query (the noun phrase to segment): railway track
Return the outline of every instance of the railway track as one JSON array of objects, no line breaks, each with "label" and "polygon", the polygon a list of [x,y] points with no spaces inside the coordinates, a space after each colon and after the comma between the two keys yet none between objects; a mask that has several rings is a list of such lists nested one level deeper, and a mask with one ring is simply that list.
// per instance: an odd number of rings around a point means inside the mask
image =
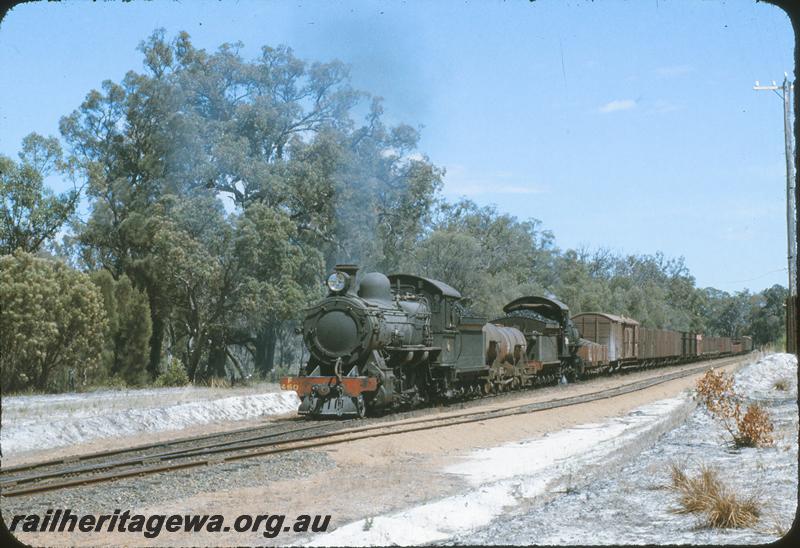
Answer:
[{"label": "railway track", "polygon": [[696,366],[645,379],[621,384],[615,387],[577,395],[524,404],[513,404],[493,409],[462,410],[441,416],[428,414],[417,418],[380,420],[365,425],[363,420],[354,419],[334,422],[318,422],[295,427],[299,421],[288,421],[284,424],[270,427],[256,427],[116,450],[106,451],[6,468],[0,474],[0,496],[15,497],[132,477],[179,470],[255,457],[321,447],[369,438],[395,435],[482,421],[592,402],[642,390],[677,379],[744,360],[748,356],[737,356],[704,362]]}]

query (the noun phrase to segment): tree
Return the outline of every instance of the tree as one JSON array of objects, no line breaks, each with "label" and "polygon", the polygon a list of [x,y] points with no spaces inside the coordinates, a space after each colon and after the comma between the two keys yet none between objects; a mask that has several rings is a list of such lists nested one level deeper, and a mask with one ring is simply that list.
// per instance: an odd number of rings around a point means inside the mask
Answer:
[{"label": "tree", "polygon": [[0,366],[4,388],[11,391],[32,388],[43,390],[54,388],[60,376],[73,369],[78,379],[88,379],[94,375],[100,362],[107,325],[101,292],[90,280],[88,276],[56,261],[41,259],[17,250],[14,254],[0,257]]},{"label": "tree", "polygon": [[743,334],[751,334],[755,345],[763,345],[776,342],[782,338],[785,330],[786,310],[785,305],[789,292],[785,287],[777,284],[752,296],[750,303],[750,324],[748,332]]},{"label": "tree", "polygon": [[[194,47],[185,32],[170,41],[158,30],[139,46],[145,61],[145,73],[129,72],[121,83],[104,82],[101,91],[91,91],[79,109],[61,120],[61,129],[78,172],[86,179],[92,214],[77,231],[86,267],[108,269],[116,279],[125,274],[148,295],[152,324],[149,371],[154,378],[166,348],[178,344],[185,350],[190,374],[207,371],[217,375],[236,360],[225,348],[230,343],[252,347],[257,371],[272,369],[278,323],[298,317],[300,303],[315,295],[325,270],[319,253],[330,263],[346,248],[359,248],[376,233],[381,243],[367,255],[385,267],[405,254],[422,229],[423,220],[441,174],[424,157],[412,154],[419,135],[407,126],[383,127],[377,102],[360,128],[350,114],[364,94],[350,88],[348,68],[340,62],[309,63],[297,58],[289,47],[263,47],[257,60],[245,61],[239,53],[242,44],[224,44],[213,54]],[[286,277],[250,260],[237,243],[255,219],[280,218],[278,234],[292,250],[280,260],[259,255],[258,260],[287,267],[287,275],[298,270],[290,265],[301,264],[300,286],[286,285]],[[382,215],[381,228],[365,232],[360,239],[349,238],[340,213],[348,206]],[[250,316],[228,312],[243,303],[279,303],[274,296],[283,293],[293,309],[243,307]],[[175,220],[181,202],[192,203],[202,212]],[[374,192],[355,191],[358,181],[375,181]],[[196,228],[205,220],[220,230],[217,235]],[[221,200],[231,200],[233,212],[220,212]],[[173,257],[177,262],[166,266],[162,258]]]},{"label": "tree", "polygon": [[368,269],[391,272],[405,266],[430,222],[435,196],[441,187],[444,170],[436,167],[423,155],[416,152],[420,132],[404,123],[391,128],[385,126],[381,120],[383,109],[380,98],[374,98],[364,124],[345,137],[341,155],[340,167],[334,175],[335,223],[335,246],[327,246],[326,265],[329,269],[337,262],[357,263]]},{"label": "tree", "polygon": [[471,299],[474,312],[489,316],[501,314],[502,306],[511,300],[525,294],[541,294],[545,289],[543,281],[548,280],[547,266],[552,259],[552,233],[539,230],[539,220],[521,221],[507,214],[501,214],[493,207],[479,207],[468,199],[453,203],[440,203],[433,215],[432,229],[419,242],[404,264],[408,270],[445,281]]},{"label": "tree", "polygon": [[143,383],[147,377],[146,369],[149,353],[149,342],[151,335],[151,321],[149,307],[146,294],[134,288],[129,278],[123,275],[116,281],[106,269],[91,273],[92,280],[102,293],[108,326],[103,355],[103,370],[107,375],[120,378],[128,384],[137,385]]},{"label": "tree", "polygon": [[53,238],[57,232],[75,210],[80,194],[77,189],[58,195],[44,186],[44,179],[53,173],[66,171],[67,167],[62,158],[62,149],[57,139],[53,137],[47,138],[32,132],[23,139],[21,152],[19,154],[20,161],[16,163],[10,158],[0,154],[0,254],[11,254],[17,249],[32,253],[38,251],[45,242]]}]

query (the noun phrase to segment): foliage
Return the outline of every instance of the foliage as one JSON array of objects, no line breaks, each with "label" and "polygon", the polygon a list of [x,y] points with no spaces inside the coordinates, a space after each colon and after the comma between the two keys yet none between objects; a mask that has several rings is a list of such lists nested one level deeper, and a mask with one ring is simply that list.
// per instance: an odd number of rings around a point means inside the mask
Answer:
[{"label": "foliage", "polygon": [[722,371],[716,371],[712,369],[708,371],[698,380],[696,388],[697,395],[701,403],[709,412],[712,416],[719,420],[731,437],[736,447],[748,447],[767,446],[773,443],[772,434],[773,426],[766,411],[757,404],[749,405],[746,412],[742,413],[740,401],[741,397],[736,394],[733,376]]},{"label": "foliage", "polygon": [[548,282],[549,263],[553,237],[549,231],[541,231],[537,220],[520,221],[511,215],[499,213],[495,207],[480,207],[467,199],[452,204],[441,201],[433,213],[432,228],[417,245],[404,266],[410,271],[447,282],[472,301],[472,307],[476,313],[492,316],[497,315],[504,304],[522,294],[541,293]]},{"label": "foliage", "polygon": [[737,418],[738,435],[736,436],[735,441],[738,446],[743,446],[750,447],[771,445],[773,442],[772,434],[773,430],[773,426],[768,414],[764,408],[757,404],[753,404],[748,406],[747,410],[743,416]]},{"label": "foliage", "polygon": [[701,466],[699,473],[696,477],[687,476],[680,466],[673,463],[671,467],[672,489],[680,495],[678,513],[705,513],[705,526],[713,528],[741,528],[754,526],[758,521],[762,511],[754,497],[750,497],[743,499],[738,496],[722,483],[718,476],[717,470],[707,466]]},{"label": "foliage", "polygon": [[167,387],[184,386],[189,384],[190,380],[183,363],[178,359],[172,356],[167,362],[164,370],[156,379],[154,384],[158,387]]},{"label": "foliage", "polygon": [[0,255],[13,253],[17,249],[31,253],[38,251],[44,243],[52,238],[74,211],[80,194],[77,189],[57,196],[49,189],[44,186],[44,178],[55,172],[65,172],[68,168],[62,158],[62,148],[55,137],[46,138],[32,132],[23,139],[21,152],[19,154],[20,161],[16,163],[10,158],[0,155]]},{"label": "foliage", "polygon": [[102,292],[108,327],[103,356],[103,369],[107,375],[117,378],[126,384],[139,385],[147,380],[146,369],[149,352],[149,342],[152,332],[149,306],[146,294],[134,288],[129,278],[123,275],[116,281],[106,269],[91,274],[92,280]]},{"label": "foliage", "polygon": [[750,301],[750,315],[746,331],[753,337],[754,345],[764,345],[776,341],[778,337],[784,335],[785,331],[786,301],[789,295],[788,289],[776,284],[760,293],[753,295]]},{"label": "foliage", "polygon": [[775,381],[773,385],[776,390],[785,391],[787,391],[789,387],[789,380],[786,378],[780,378]]},{"label": "foliage", "polygon": [[18,250],[14,254],[0,257],[0,367],[5,389],[11,391],[22,390],[28,387],[44,390],[63,387],[54,385],[66,377],[69,370],[79,382],[94,378],[101,363],[103,345],[107,324],[101,292],[90,280],[88,276],[56,261],[36,258],[30,254]]}]

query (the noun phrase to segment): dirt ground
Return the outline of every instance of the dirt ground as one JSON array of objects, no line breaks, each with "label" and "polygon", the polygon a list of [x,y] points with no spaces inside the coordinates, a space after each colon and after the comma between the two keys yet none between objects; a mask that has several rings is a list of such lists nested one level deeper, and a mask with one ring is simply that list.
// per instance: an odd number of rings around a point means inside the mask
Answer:
[{"label": "dirt ground", "polygon": [[[649,402],[674,397],[693,386],[700,374],[671,381],[644,390],[607,399],[551,410],[374,439],[365,439],[320,449],[336,462],[335,469],[315,473],[312,469],[302,480],[284,480],[272,478],[254,478],[252,487],[217,491],[213,485],[195,497],[160,501],[146,507],[131,509],[132,513],[153,514],[223,514],[227,523],[242,514],[285,514],[288,522],[301,514],[331,514],[329,530],[355,520],[386,513],[466,490],[466,483],[457,476],[443,473],[442,468],[474,450],[542,436],[546,433],[622,415]],[[21,541],[42,545],[160,545],[177,546],[200,545],[286,545],[299,540],[292,532],[286,532],[273,539],[266,538],[259,531],[244,533],[163,533],[153,540],[129,533],[18,534]],[[532,403],[562,397],[578,395],[696,365],[696,364],[666,370],[637,372],[620,377],[602,377],[588,382],[547,388],[521,393],[514,403]],[[745,359],[723,368],[732,372],[753,360]],[[508,400],[500,402],[489,400],[482,408],[491,408],[509,404]],[[137,438],[138,444],[151,441],[150,436]],[[101,444],[92,444],[95,451]],[[170,481],[166,474],[162,481]],[[181,437],[189,433],[182,430]]]}]

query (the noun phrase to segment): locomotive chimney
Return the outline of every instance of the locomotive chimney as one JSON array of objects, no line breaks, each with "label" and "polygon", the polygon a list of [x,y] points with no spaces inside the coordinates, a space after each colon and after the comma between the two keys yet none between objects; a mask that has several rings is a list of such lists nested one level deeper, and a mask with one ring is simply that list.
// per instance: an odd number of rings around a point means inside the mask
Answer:
[{"label": "locomotive chimney", "polygon": [[355,280],[356,274],[359,269],[358,265],[348,264],[337,264],[334,268],[335,271],[340,271],[346,274],[351,277],[351,279]]}]

